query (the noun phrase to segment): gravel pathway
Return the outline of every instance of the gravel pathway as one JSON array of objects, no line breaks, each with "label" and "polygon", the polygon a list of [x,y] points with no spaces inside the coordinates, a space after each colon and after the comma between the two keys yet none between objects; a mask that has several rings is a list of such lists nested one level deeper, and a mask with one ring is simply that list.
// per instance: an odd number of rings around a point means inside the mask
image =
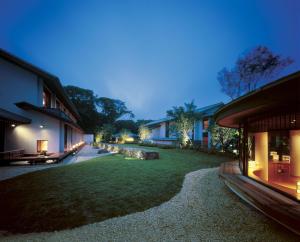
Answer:
[{"label": "gravel pathway", "polygon": [[188,174],[185,179],[182,190],[174,197],[169,201],[158,206],[145,211],[84,226],[70,230],[48,233],[22,235],[3,238],[8,241],[115,241],[252,241],[297,241],[295,236],[290,232],[284,229],[244,203],[226,187],[218,177],[218,168],[195,171]]}]

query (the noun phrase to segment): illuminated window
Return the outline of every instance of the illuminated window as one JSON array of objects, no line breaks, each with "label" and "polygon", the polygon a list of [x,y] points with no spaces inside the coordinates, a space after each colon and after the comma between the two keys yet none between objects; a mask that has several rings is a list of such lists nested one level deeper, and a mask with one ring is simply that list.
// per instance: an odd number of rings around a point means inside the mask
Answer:
[{"label": "illuminated window", "polygon": [[273,161],[284,161],[289,162],[290,160],[290,156],[289,137],[289,132],[284,130],[279,130],[281,131],[270,131],[269,134],[269,159]]},{"label": "illuminated window", "polygon": [[50,92],[46,89],[44,89],[43,94],[43,107],[48,108],[52,107],[51,106],[51,96]]},{"label": "illuminated window", "polygon": [[48,151],[48,140],[37,140],[37,153],[44,153]]}]

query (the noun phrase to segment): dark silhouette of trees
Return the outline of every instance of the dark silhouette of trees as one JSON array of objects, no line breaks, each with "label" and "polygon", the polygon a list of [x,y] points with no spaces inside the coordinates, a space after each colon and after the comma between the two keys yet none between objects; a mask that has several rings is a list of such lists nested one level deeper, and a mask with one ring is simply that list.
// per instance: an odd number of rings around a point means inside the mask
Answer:
[{"label": "dark silhouette of trees", "polygon": [[[116,130],[116,128],[120,130],[123,129],[122,124],[126,128],[131,125],[135,121],[130,121],[118,122],[118,119],[127,115],[131,118],[134,117],[133,113],[127,108],[124,102],[120,100],[112,99],[105,97],[99,97],[92,92],[94,91],[74,86],[65,86],[66,93],[74,104],[78,111],[81,117],[79,124],[83,129],[87,133],[97,133],[103,130],[104,136],[107,141]],[[137,132],[138,128],[136,125],[133,129]]]},{"label": "dark silhouette of trees", "polygon": [[254,90],[260,85],[268,82],[282,71],[282,70],[294,61],[288,57],[284,58],[277,54],[275,54],[265,46],[258,46],[246,52],[237,59],[235,66],[231,69],[223,68],[218,74],[217,78],[222,88],[221,90],[232,99],[239,97],[243,94]]}]

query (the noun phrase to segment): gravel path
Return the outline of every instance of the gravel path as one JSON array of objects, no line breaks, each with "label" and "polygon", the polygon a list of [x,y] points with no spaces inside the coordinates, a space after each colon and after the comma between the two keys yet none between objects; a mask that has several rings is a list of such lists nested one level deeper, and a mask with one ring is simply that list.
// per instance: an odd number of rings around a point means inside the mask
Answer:
[{"label": "gravel path", "polygon": [[290,232],[282,228],[259,213],[244,203],[226,187],[218,177],[218,170],[216,168],[196,171],[188,174],[185,179],[182,190],[174,197],[169,201],[158,206],[145,211],[84,226],[70,230],[48,233],[32,234],[10,237],[6,237],[5,240],[10,241],[116,241],[252,241],[297,241],[296,237]]}]

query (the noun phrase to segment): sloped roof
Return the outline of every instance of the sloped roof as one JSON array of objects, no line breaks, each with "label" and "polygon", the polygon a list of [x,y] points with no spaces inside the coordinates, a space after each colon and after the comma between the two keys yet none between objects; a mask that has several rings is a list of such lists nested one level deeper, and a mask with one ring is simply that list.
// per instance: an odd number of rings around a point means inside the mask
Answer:
[{"label": "sloped roof", "polygon": [[202,115],[203,116],[213,116],[220,108],[224,106],[224,103],[222,102],[221,102],[211,105],[200,108],[199,107],[196,111]]},{"label": "sloped roof", "polygon": [[287,111],[291,110],[300,112],[300,70],[287,76],[281,78],[263,86],[232,101],[227,104],[219,110],[216,114],[216,120],[219,125],[226,127],[238,128],[240,123],[244,122],[247,118],[253,115],[269,113],[275,111],[279,112],[280,110]]},{"label": "sloped roof", "polygon": [[69,110],[77,119],[80,118],[79,114],[77,110],[74,105],[68,97],[63,87],[60,82],[59,78],[52,74],[43,70],[42,69],[31,64],[15,56],[0,48],[0,57],[20,67],[37,75],[42,78],[46,84],[48,88],[50,88]]},{"label": "sloped roof", "polygon": [[[214,115],[220,108],[224,106],[224,103],[222,102],[220,102],[215,104],[203,107],[196,109],[196,112],[200,114],[201,114],[202,117],[209,117]],[[169,117],[165,117],[167,118],[164,118],[150,122],[145,125],[146,126],[150,127],[151,126],[155,126],[159,124],[165,122],[170,121],[173,119]]]},{"label": "sloped roof", "polygon": [[147,126],[155,126],[156,125],[167,121],[171,121],[173,119],[171,118],[168,117],[164,118],[150,122],[144,125]]}]

